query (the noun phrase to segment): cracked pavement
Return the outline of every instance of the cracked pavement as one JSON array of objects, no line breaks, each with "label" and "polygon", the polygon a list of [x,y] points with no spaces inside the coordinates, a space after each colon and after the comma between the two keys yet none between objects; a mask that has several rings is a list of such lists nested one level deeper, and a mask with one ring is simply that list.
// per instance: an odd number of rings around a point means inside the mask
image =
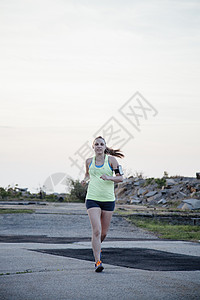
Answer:
[{"label": "cracked pavement", "polygon": [[22,299],[26,300],[41,299],[119,299],[200,299],[200,243],[160,240],[155,236],[133,226],[121,217],[117,216],[113,217],[108,237],[103,244],[103,258],[105,270],[100,274],[94,273],[94,264],[92,255],[90,238],[91,230],[84,204],[62,204],[58,205],[50,204],[45,207],[36,208],[34,214],[9,214],[0,216],[0,279],[1,299]]}]

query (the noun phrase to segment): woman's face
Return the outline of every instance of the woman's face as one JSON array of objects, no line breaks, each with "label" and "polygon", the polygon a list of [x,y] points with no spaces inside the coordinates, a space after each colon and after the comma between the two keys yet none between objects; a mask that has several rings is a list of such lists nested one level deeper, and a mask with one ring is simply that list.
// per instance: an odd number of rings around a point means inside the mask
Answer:
[{"label": "woman's face", "polygon": [[95,153],[99,154],[103,154],[106,148],[106,145],[104,140],[100,138],[99,138],[95,139],[95,140],[93,144],[93,146]]}]

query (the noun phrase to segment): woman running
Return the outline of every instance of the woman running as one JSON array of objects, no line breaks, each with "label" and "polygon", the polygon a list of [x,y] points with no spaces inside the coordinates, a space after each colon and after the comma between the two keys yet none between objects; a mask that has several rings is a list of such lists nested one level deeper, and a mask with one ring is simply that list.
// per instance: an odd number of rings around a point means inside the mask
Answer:
[{"label": "woman running", "polygon": [[[115,206],[114,183],[123,182],[123,174],[121,168],[118,163],[114,156],[121,158],[125,156],[118,150],[114,150],[106,146],[106,143],[103,137],[100,136],[94,139],[93,146],[95,157],[86,159],[86,170],[85,177],[81,183],[85,185],[88,179],[89,181],[86,197],[86,206],[90,221],[92,229],[92,247],[95,260],[95,271],[100,272],[104,269],[102,264],[101,257],[101,243],[105,238],[107,234],[109,227],[111,219]],[[112,176],[114,171],[116,176]],[[106,154],[110,154],[109,156]]]}]

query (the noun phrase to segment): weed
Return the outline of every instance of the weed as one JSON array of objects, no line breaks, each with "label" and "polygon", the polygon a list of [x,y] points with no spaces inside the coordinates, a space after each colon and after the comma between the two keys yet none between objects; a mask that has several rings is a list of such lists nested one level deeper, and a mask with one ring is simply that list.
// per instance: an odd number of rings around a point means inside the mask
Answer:
[{"label": "weed", "polygon": [[169,224],[165,221],[156,220],[148,219],[148,220],[141,218],[135,218],[132,216],[126,218],[138,227],[145,229],[154,233],[160,237],[164,239],[183,240],[196,241],[200,240],[200,226],[184,225],[173,225]]},{"label": "weed", "polygon": [[165,178],[161,178],[160,180],[160,178],[156,178],[155,181],[155,182],[158,186],[158,188],[163,188],[161,187],[166,185],[166,179]]},{"label": "weed", "polygon": [[167,178],[169,177],[169,175],[167,171],[164,171],[164,175],[163,176]]},{"label": "weed", "polygon": [[31,273],[34,271],[30,270],[26,270],[24,271],[20,271],[13,273],[8,273],[10,272],[4,273],[0,273],[0,276],[8,275],[15,274],[22,274]]},{"label": "weed", "polygon": [[144,187],[145,186],[155,183],[154,182],[154,178],[147,178],[145,181]]},{"label": "weed", "polygon": [[29,270],[25,270],[27,271],[16,272],[16,274],[21,274],[32,273],[34,271]]},{"label": "weed", "polygon": [[4,214],[17,213],[34,213],[35,211],[31,209],[7,209],[1,208],[0,210],[0,214]]}]

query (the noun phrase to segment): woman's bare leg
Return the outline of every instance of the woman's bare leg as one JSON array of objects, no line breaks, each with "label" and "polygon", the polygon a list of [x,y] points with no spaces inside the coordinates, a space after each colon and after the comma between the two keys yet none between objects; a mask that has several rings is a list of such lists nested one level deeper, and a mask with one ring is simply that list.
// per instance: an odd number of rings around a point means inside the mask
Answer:
[{"label": "woman's bare leg", "polygon": [[105,238],[107,234],[110,224],[113,213],[113,211],[108,211],[102,210],[101,213],[101,241],[102,243]]},{"label": "woman's bare leg", "polygon": [[93,253],[95,258],[95,262],[98,262],[96,261],[100,260],[101,244],[101,209],[96,207],[92,207],[87,210],[89,217],[92,229],[92,245]]}]

